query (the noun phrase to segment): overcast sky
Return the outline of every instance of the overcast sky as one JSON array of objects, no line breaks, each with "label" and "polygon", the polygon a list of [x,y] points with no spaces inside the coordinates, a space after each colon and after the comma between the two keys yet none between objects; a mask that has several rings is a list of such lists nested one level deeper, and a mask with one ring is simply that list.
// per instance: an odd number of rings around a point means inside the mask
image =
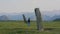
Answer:
[{"label": "overcast sky", "polygon": [[28,12],[34,12],[34,10],[33,9],[37,7],[39,7],[41,11],[47,11],[56,10],[60,10],[60,0],[0,0],[0,13],[15,13]]}]

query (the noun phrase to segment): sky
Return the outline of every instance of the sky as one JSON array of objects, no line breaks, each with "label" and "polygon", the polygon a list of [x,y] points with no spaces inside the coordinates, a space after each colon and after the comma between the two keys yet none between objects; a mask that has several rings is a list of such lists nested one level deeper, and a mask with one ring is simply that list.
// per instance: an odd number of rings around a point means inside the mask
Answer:
[{"label": "sky", "polygon": [[16,13],[29,12],[34,12],[34,8],[40,8],[40,11],[49,11],[56,10],[60,10],[60,0],[0,0],[0,13]]}]

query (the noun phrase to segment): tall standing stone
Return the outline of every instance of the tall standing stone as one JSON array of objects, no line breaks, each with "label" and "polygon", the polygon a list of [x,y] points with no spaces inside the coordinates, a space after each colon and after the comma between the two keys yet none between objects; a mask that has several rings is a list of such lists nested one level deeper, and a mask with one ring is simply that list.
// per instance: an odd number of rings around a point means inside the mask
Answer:
[{"label": "tall standing stone", "polygon": [[25,15],[23,13],[23,18],[25,23],[27,23]]},{"label": "tall standing stone", "polygon": [[43,29],[42,22],[41,24],[42,20],[41,13],[39,10],[39,8],[35,8],[35,12],[37,24],[37,30],[42,31]]}]

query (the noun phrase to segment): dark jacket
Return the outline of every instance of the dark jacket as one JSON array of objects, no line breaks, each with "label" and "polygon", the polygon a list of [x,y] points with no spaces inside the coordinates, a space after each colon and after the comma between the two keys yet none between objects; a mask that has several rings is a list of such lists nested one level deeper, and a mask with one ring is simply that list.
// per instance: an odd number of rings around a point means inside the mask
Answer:
[{"label": "dark jacket", "polygon": [[30,18],[28,18],[28,23],[30,23]]}]

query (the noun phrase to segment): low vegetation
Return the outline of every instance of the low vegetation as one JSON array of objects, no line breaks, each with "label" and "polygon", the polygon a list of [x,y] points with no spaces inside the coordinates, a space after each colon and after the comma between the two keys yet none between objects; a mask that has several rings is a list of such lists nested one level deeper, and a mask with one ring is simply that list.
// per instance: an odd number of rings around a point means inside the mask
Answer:
[{"label": "low vegetation", "polygon": [[37,30],[36,26],[37,28],[36,23],[37,22],[33,21],[31,22],[31,26],[29,27],[28,28],[27,24],[22,21],[0,21],[0,34],[60,34],[60,22],[59,21],[47,22],[42,22],[44,29],[44,31],[41,31],[41,32]]}]

